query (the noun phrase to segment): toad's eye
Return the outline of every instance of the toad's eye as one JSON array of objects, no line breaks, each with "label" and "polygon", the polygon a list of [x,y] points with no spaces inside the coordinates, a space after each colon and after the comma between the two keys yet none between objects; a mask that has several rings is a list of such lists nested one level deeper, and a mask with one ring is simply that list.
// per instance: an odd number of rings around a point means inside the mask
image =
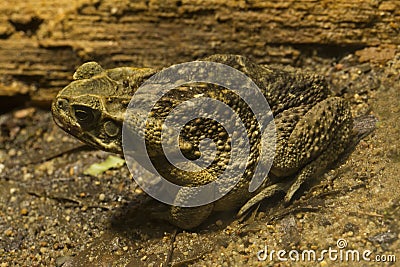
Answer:
[{"label": "toad's eye", "polygon": [[80,125],[83,126],[88,126],[95,122],[96,118],[97,118],[96,113],[93,109],[86,106],[76,105],[74,105],[73,108],[75,117]]}]

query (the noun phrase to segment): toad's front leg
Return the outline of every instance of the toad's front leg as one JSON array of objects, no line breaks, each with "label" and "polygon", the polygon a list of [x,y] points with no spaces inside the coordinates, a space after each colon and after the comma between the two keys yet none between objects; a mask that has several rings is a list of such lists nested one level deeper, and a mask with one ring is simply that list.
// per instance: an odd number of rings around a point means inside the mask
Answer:
[{"label": "toad's front leg", "polygon": [[[209,217],[214,208],[214,202],[215,196],[219,191],[216,183],[210,184],[215,180],[215,176],[205,169],[196,172],[187,172],[168,164],[166,164],[161,167],[159,165],[160,172],[166,180],[180,187],[177,191],[172,190],[174,195],[169,196],[168,198],[172,198],[174,203],[165,207],[163,211],[159,212],[152,212],[153,217],[166,220],[172,224],[183,229],[191,229],[198,226]],[[168,194],[169,189],[165,189],[164,194]],[[214,185],[216,186],[204,187],[206,185]]]},{"label": "toad's front leg", "polygon": [[[204,205],[192,207],[185,207],[199,201],[198,197],[203,197],[195,194],[199,191],[194,187],[188,190],[185,188],[181,189],[177,194],[175,199],[176,205],[171,206],[169,205],[165,207],[164,211],[153,212],[152,216],[159,219],[165,220],[178,227],[184,229],[190,229],[194,228],[198,226],[209,217],[213,210],[214,206],[213,202]],[[184,208],[182,204],[186,204]]]}]

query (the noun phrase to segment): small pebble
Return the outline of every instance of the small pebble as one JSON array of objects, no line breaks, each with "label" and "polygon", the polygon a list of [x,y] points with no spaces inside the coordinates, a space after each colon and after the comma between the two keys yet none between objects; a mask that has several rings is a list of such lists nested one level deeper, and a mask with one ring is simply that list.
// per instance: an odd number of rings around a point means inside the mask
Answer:
[{"label": "small pebble", "polygon": [[8,229],[4,231],[4,234],[7,236],[12,236],[13,235],[13,231],[10,229]]},{"label": "small pebble", "polygon": [[105,194],[103,193],[102,192],[99,196],[99,200],[102,201],[106,200],[105,199]]},{"label": "small pebble", "polygon": [[26,215],[30,212],[25,208],[23,208],[20,210],[20,214],[25,216]]},{"label": "small pebble", "polygon": [[353,231],[349,231],[348,233],[347,231],[347,236],[351,237],[355,234],[354,233]]},{"label": "small pebble", "polygon": [[18,189],[16,188],[10,188],[10,194],[12,194],[16,193]]},{"label": "small pebble", "polygon": [[296,216],[297,219],[302,219],[304,216],[304,214],[302,213],[297,213]]},{"label": "small pebble", "polygon": [[8,155],[12,157],[16,155],[17,153],[16,149],[12,148],[8,151]]},{"label": "small pebble", "polygon": [[142,194],[143,192],[143,190],[139,188],[137,188],[136,190],[135,188],[135,193],[138,194]]}]

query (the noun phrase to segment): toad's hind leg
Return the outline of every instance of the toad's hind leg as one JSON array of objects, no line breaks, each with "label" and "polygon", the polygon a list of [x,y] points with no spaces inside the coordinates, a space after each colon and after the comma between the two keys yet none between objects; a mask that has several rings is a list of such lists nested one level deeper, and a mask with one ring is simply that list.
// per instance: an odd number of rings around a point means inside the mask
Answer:
[{"label": "toad's hind leg", "polygon": [[338,139],[338,150],[342,150],[348,141],[352,125],[352,119],[349,106],[343,99],[336,97],[330,97],[315,105],[310,109],[298,107],[287,110],[278,115],[275,119],[275,123],[277,126],[277,141],[274,161],[270,172],[279,177],[287,177],[296,173],[323,153],[331,143]]},{"label": "toad's hind leg", "polygon": [[[316,106],[306,114],[301,124],[296,125],[292,135],[300,137],[299,139],[305,141],[299,144],[307,144],[301,149],[299,149],[297,155],[300,162],[308,157],[312,159],[296,173],[294,181],[288,189],[284,199],[285,202],[289,202],[293,196],[303,183],[321,175],[330,169],[334,168],[337,162],[350,144],[351,143],[353,122],[348,104],[340,98],[333,97],[321,102],[321,106]],[[289,146],[294,146],[294,139],[289,141]],[[305,129],[311,129],[310,133],[305,132]],[[317,157],[309,156],[316,153]],[[303,150],[305,146],[310,151]],[[296,129],[299,126],[301,126],[299,130]]]},{"label": "toad's hind leg", "polygon": [[244,205],[243,205],[238,214],[239,216],[243,214],[254,205],[266,198],[271,197],[280,190],[286,192],[284,202],[289,202],[294,194],[304,182],[317,176],[328,170],[337,160],[340,154],[344,152],[351,139],[350,134],[352,126],[352,120],[348,104],[342,99],[335,97],[330,97],[316,105],[307,111],[307,108],[301,106],[284,111],[274,120],[277,127],[277,140],[275,157],[271,172],[276,178],[274,180],[279,183],[270,184],[261,190]]},{"label": "toad's hind leg", "polygon": [[303,183],[311,177],[315,177],[330,169],[334,168],[346,159],[354,149],[360,140],[374,130],[377,119],[373,116],[363,116],[355,119],[351,134],[349,135],[345,124],[344,123],[338,132],[338,136],[348,136],[347,142],[346,142],[339,138],[333,140],[326,151],[317,158],[317,159],[306,166],[297,174],[297,178],[286,193],[285,202],[289,202],[292,197],[301,185]]}]

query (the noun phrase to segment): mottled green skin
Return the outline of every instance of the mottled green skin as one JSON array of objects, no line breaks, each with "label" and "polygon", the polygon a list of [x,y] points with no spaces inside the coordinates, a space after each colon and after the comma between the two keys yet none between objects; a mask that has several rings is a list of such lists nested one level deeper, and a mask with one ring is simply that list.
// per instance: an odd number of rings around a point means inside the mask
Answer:
[{"label": "mottled green skin", "polygon": [[[213,210],[226,210],[241,207],[240,214],[263,199],[271,196],[278,191],[286,191],[285,201],[288,202],[303,182],[319,176],[336,162],[354,138],[352,134],[353,122],[349,106],[343,99],[331,96],[324,79],[318,75],[284,71],[258,65],[241,56],[227,55],[215,55],[202,60],[226,64],[242,72],[252,79],[262,91],[272,110],[276,127],[276,148],[274,161],[268,178],[256,192],[249,193],[248,188],[259,154],[260,136],[257,131],[255,118],[246,106],[227,90],[218,90],[211,85],[195,84],[180,87],[166,95],[158,104],[149,123],[149,130],[146,137],[149,154],[165,178],[176,184],[188,186],[202,185],[214,180],[224,169],[224,162],[229,161],[230,142],[221,127],[211,121],[195,120],[184,129],[180,138],[180,146],[183,153],[188,159],[199,157],[198,143],[200,138],[205,136],[214,140],[218,145],[218,152],[214,164],[199,173],[186,173],[170,165],[164,158],[159,144],[161,127],[164,117],[178,104],[199,94],[217,99],[229,105],[239,113],[246,126],[251,148],[250,158],[243,159],[248,163],[245,173],[235,188],[224,197],[213,203],[195,208],[182,208],[173,206],[164,214],[158,214],[181,228],[189,229],[197,226],[205,220]],[[75,81],[60,91],[52,107],[53,116],[60,127],[85,142],[106,151],[122,154],[121,141],[121,130],[125,110],[131,98],[141,83],[159,70],[152,69],[130,68],[118,68],[104,71],[97,63],[91,62],[81,66],[74,75]],[[185,195],[178,195],[179,198],[185,198]]]}]

